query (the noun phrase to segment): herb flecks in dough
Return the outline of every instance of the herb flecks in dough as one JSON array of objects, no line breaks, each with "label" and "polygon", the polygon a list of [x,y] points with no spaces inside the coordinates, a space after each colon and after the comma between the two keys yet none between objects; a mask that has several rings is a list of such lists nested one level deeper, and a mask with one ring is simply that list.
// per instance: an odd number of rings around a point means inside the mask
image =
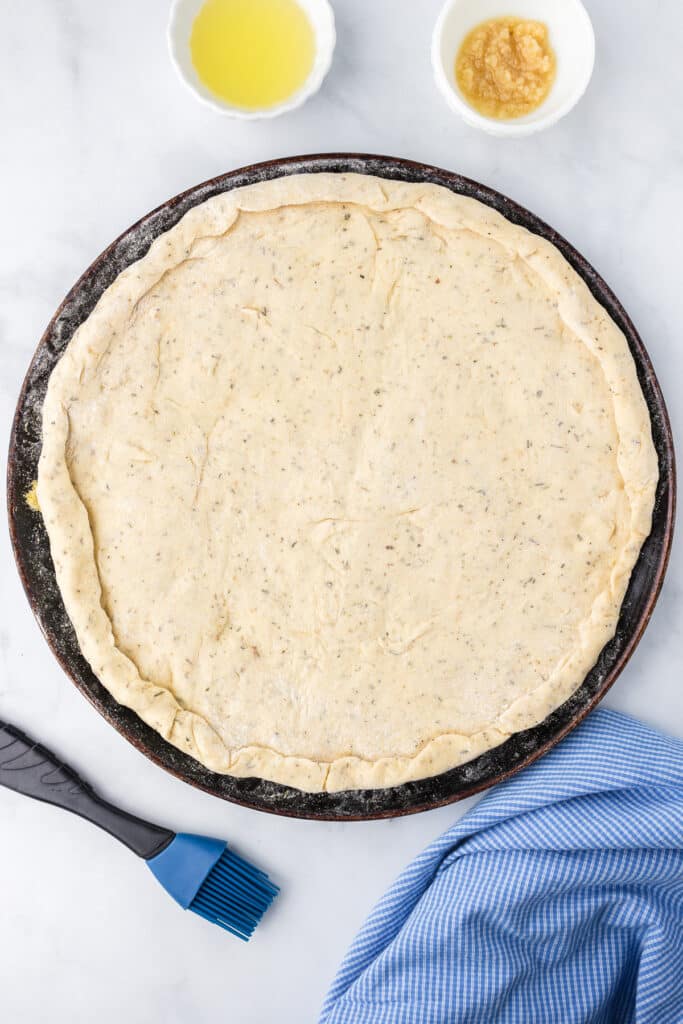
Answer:
[{"label": "herb flecks in dough", "polygon": [[216,197],[192,210],[113,283],[75,336],[53,374],[46,396],[38,494],[64,599],[85,656],[116,699],[213,770],[265,777],[311,790],[391,785],[450,769],[541,720],[575,690],[614,631],[629,576],[649,527],[657,470],[646,408],[625,339],[555,248],[475,202],[438,188],[349,175],[310,174],[271,181]]}]

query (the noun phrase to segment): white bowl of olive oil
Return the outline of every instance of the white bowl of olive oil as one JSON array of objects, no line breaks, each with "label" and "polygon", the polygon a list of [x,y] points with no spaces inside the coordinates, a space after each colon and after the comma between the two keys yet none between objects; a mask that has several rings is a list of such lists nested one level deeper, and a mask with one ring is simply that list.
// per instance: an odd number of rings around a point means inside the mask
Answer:
[{"label": "white bowl of olive oil", "polygon": [[[583,95],[591,79],[595,56],[595,38],[590,18],[581,0],[446,0],[435,26],[432,39],[432,65],[437,86],[448,104],[467,124],[493,135],[512,137],[526,136],[551,126],[567,114]],[[520,72],[514,63],[525,56],[523,46],[512,53],[482,48],[481,37],[478,52],[471,38],[487,26],[505,22],[531,24],[543,32],[551,66],[545,89],[540,93],[538,102],[505,111],[504,104],[486,104],[481,93],[477,96],[467,92],[467,79],[458,72],[465,47],[472,46],[470,76],[480,74],[480,84],[489,86],[489,97],[504,80],[496,75]],[[522,68],[520,74],[533,77],[533,69]],[[506,56],[510,58],[510,68],[503,67]],[[526,43],[535,47],[534,40],[527,38]]]},{"label": "white bowl of olive oil", "polygon": [[334,15],[328,0],[173,0],[168,25],[168,42],[171,59],[180,78],[198,99],[218,112],[240,119],[272,118],[300,106],[318,90],[330,66],[336,41]]}]

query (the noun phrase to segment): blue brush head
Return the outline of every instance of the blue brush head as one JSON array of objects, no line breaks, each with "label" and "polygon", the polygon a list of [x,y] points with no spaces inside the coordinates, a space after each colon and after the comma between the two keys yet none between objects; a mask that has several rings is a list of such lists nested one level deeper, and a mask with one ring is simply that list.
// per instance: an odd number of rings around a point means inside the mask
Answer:
[{"label": "blue brush head", "polygon": [[158,854],[147,861],[148,866],[162,886],[184,909],[189,909],[247,942],[279,890],[263,872],[228,849],[226,842],[201,836],[180,833]]}]

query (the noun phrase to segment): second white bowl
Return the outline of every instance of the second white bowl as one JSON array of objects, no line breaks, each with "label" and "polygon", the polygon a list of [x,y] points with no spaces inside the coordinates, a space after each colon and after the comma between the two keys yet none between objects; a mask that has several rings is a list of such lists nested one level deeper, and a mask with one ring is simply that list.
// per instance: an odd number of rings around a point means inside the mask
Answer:
[{"label": "second white bowl", "polygon": [[[586,90],[592,74],[595,56],[595,40],[591,21],[581,0],[513,0],[509,3],[498,0],[447,0],[437,20],[432,37],[432,65],[437,85],[450,107],[470,125],[499,136],[524,136],[541,130],[555,123],[572,109]],[[512,120],[499,120],[479,114],[464,98],[455,80],[455,59],[464,37],[478,24],[490,18],[512,16],[544,22],[548,26],[550,42],[555,52],[557,63],[555,80],[547,98],[537,109],[526,115]]]}]

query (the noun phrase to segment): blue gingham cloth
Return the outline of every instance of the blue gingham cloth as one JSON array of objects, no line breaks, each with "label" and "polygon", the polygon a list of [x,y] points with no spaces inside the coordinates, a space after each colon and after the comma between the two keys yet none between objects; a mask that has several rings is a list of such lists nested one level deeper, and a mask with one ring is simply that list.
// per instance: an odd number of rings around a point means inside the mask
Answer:
[{"label": "blue gingham cloth", "polygon": [[403,873],[372,912],[343,961],[320,1017],[324,1024],[596,1024],[678,1024],[683,1021],[683,742],[663,735],[620,713],[599,709],[543,759],[488,793],[476,807],[428,847]]}]

